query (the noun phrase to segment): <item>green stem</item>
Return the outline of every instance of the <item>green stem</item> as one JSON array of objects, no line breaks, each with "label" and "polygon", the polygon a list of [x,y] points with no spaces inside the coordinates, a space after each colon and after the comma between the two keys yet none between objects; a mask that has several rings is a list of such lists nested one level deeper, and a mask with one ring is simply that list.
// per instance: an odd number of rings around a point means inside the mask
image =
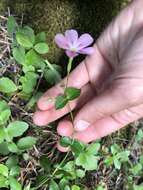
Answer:
[{"label": "green stem", "polygon": [[69,58],[67,69],[67,79],[66,83],[65,88],[66,89],[68,85],[69,76],[72,66],[73,58]]},{"label": "green stem", "polygon": [[[69,60],[67,68],[67,78],[64,90],[65,91],[66,87],[67,89],[69,79],[69,75],[72,68],[72,66],[73,58],[69,58]],[[53,178],[55,174],[58,170],[61,165],[64,163],[70,152],[67,152],[67,153],[59,165],[59,167],[56,168],[53,172],[51,176],[53,177],[51,178]],[[68,105],[70,115],[72,123],[73,125],[74,117],[73,119],[73,114],[68,100],[67,106]],[[72,139],[73,141],[73,138]]]}]

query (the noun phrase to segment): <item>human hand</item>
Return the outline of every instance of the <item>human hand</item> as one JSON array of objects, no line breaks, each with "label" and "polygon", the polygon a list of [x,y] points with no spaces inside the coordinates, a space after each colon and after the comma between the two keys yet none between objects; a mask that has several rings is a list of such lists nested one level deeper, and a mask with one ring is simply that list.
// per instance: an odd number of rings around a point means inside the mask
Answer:
[{"label": "human hand", "polygon": [[[100,138],[109,134],[138,119],[143,116],[143,14],[142,7],[143,3],[142,0],[136,0],[121,12],[116,19],[112,21],[112,22],[99,38],[94,46],[95,52],[93,55],[89,56],[70,74],[68,86],[72,86],[77,88],[81,88],[81,95],[78,100],[72,101],[70,105],[72,109],[79,109],[74,119],[74,129],[73,129],[72,123],[64,119],[59,123],[57,130],[61,136],[71,136],[73,132],[75,129],[74,138],[87,143]],[[55,110],[54,105],[50,98],[59,95],[62,91],[61,84],[58,84],[47,91],[38,101],[38,109],[34,115],[34,123],[40,126],[45,125],[67,114],[69,111],[68,106],[60,110]]]}]

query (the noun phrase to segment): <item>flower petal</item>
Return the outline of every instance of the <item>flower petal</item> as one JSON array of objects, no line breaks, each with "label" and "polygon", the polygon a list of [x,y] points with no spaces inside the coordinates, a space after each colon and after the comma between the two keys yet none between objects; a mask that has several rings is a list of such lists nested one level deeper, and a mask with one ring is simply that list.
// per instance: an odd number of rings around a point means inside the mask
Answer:
[{"label": "flower petal", "polygon": [[76,30],[70,29],[72,30],[66,30],[65,35],[66,38],[70,45],[73,44],[75,44],[77,42],[78,38],[78,34]]},{"label": "flower petal", "polygon": [[83,54],[90,55],[94,53],[95,49],[92,47],[87,47],[89,48],[85,48],[78,51],[78,53]]},{"label": "flower petal", "polygon": [[60,48],[64,49],[68,49],[68,44],[66,39],[64,35],[62,34],[57,34],[55,37],[55,42]]},{"label": "flower petal", "polygon": [[87,32],[86,34],[81,35],[79,39],[78,40],[78,48],[81,49],[87,47],[92,44],[94,40],[91,36],[91,34],[90,36]]},{"label": "flower petal", "polygon": [[78,54],[78,53],[73,51],[67,50],[66,53],[67,56],[71,58],[73,58],[77,56]]}]

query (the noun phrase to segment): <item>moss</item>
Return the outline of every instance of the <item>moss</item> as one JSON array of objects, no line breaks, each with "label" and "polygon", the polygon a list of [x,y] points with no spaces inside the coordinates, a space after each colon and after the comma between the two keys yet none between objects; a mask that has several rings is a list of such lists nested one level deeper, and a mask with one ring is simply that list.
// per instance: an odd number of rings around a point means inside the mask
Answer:
[{"label": "moss", "polygon": [[55,45],[53,41],[54,37],[57,32],[63,32],[67,29],[74,28],[78,30],[82,33],[87,32],[91,33],[96,39],[101,32],[112,18],[119,10],[123,2],[128,1],[126,0],[73,0],[28,0],[8,0],[8,6],[10,6],[12,11],[16,12],[16,14],[20,14],[23,12],[25,16],[25,22],[30,24],[38,31],[43,30],[47,32],[47,40],[51,48],[49,54],[49,60],[53,62],[59,62],[62,55],[61,51]]}]

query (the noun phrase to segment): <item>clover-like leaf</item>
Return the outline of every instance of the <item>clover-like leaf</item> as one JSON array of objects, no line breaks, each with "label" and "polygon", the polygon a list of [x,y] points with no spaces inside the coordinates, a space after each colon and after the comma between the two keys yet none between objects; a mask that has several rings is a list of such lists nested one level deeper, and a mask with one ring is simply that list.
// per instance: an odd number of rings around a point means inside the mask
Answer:
[{"label": "clover-like leaf", "polygon": [[86,149],[89,154],[97,155],[95,154],[97,154],[99,149],[100,149],[100,143],[90,143],[92,144],[88,145],[87,149]]},{"label": "clover-like leaf", "polygon": [[7,142],[4,142],[0,143],[0,154],[4,155],[8,155],[9,151],[8,147]]},{"label": "clover-like leaf", "polygon": [[9,178],[9,182],[11,190],[22,190],[22,186],[14,177],[10,176]]},{"label": "clover-like leaf", "polygon": [[18,164],[18,156],[16,155],[12,155],[11,157],[10,155],[6,162],[6,166],[10,169]]},{"label": "clover-like leaf", "polygon": [[9,16],[8,18],[7,25],[8,34],[12,37],[14,33],[15,33],[18,28],[18,25],[14,17],[13,16]]},{"label": "clover-like leaf", "polygon": [[72,190],[80,190],[80,187],[76,185],[73,185],[71,189]]},{"label": "clover-like leaf", "polygon": [[7,77],[2,77],[0,80],[0,92],[7,93],[12,93],[16,91],[17,89],[17,88],[13,81],[11,80]]},{"label": "clover-like leaf", "polygon": [[31,50],[29,50],[26,54],[26,63],[27,65],[31,65],[35,67],[36,68],[44,68],[45,66],[44,60],[40,57],[40,55],[36,53],[32,48]]},{"label": "clover-like leaf", "polygon": [[59,190],[59,188],[57,184],[54,180],[51,180],[49,188],[49,190]]},{"label": "clover-like leaf", "polygon": [[34,31],[32,30],[33,29],[27,26],[24,27],[18,30],[18,32],[16,34],[16,39],[19,44],[20,45],[25,48],[28,49],[32,48],[35,42],[35,38]]},{"label": "clover-like leaf", "polygon": [[2,164],[0,164],[0,174],[6,177],[8,177],[8,167],[6,165]]},{"label": "clover-like leaf", "polygon": [[18,151],[18,149],[17,145],[13,142],[9,142],[8,144],[8,148],[10,152],[15,153],[19,152]]},{"label": "clover-like leaf", "polygon": [[[62,70],[60,66],[55,64],[52,64],[48,63],[50,64],[50,68],[48,67],[45,68],[44,72],[44,76],[46,80],[49,84],[53,85],[57,83],[61,80],[61,74]],[[52,65],[52,69],[51,67]]]},{"label": "clover-like leaf", "polygon": [[22,85],[22,92],[26,94],[31,94],[33,91],[37,83],[38,75],[36,73],[32,72],[29,72],[25,73],[25,75],[20,77],[20,81]]},{"label": "clover-like leaf", "polygon": [[[0,102],[0,125],[1,125],[5,124],[8,120],[11,114],[11,111],[9,106],[6,101],[2,100]],[[3,130],[1,130],[0,134],[4,133],[3,132]],[[2,137],[1,134],[0,136]]]},{"label": "clover-like leaf", "polygon": [[19,140],[17,144],[17,145],[20,150],[24,150],[31,149],[33,146],[34,145],[36,144],[36,138],[28,136],[26,137],[24,137]]},{"label": "clover-like leaf", "polygon": [[96,170],[98,166],[97,167],[98,160],[99,159],[95,156],[91,154],[88,154],[84,152],[85,153],[81,153],[76,159],[76,164],[77,166],[81,166],[86,170]]},{"label": "clover-like leaf", "polygon": [[11,139],[15,137],[19,137],[19,136],[23,135],[23,134],[28,128],[28,124],[26,122],[20,121],[16,121],[12,122],[8,125],[7,130],[8,133],[11,138]]},{"label": "clover-like leaf", "polygon": [[18,62],[16,63],[22,64],[20,65],[24,65],[25,61],[25,49],[21,46],[13,48],[12,52],[13,54],[14,59]]},{"label": "clover-like leaf", "polygon": [[0,175],[0,188],[8,188],[8,181],[7,177],[5,177],[2,175]]},{"label": "clover-like leaf", "polygon": [[70,145],[72,152],[76,155],[74,156],[78,156],[85,148],[85,144],[82,144],[84,143],[77,141],[79,140],[72,140],[71,147]]},{"label": "clover-like leaf", "polygon": [[33,43],[31,41],[28,37],[27,35],[21,33],[17,33],[16,36],[17,42],[22,46],[25,48],[29,49],[33,47]]},{"label": "clover-like leaf", "polygon": [[46,43],[42,42],[38,43],[34,46],[35,51],[40,54],[44,54],[48,53],[49,49],[48,45]]},{"label": "clover-like leaf", "polygon": [[71,145],[72,141],[73,140],[68,137],[61,137],[60,141],[60,145],[64,147],[67,147]]},{"label": "clover-like leaf", "polygon": [[73,100],[79,97],[81,92],[81,90],[73,87],[67,87],[64,92],[64,94],[67,98],[67,99],[71,101],[72,100]]},{"label": "clover-like leaf", "polygon": [[58,111],[58,109],[62,109],[68,102],[68,101],[65,95],[60,95],[56,97],[55,107]]}]

